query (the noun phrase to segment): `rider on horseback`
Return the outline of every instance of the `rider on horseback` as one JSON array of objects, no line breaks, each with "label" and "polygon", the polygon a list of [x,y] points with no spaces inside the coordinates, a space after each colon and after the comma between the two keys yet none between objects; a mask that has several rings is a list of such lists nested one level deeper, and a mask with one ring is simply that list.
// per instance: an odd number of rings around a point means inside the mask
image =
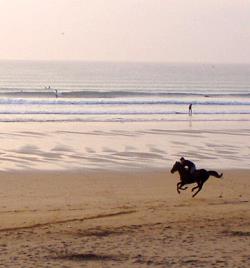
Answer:
[{"label": "rider on horseback", "polygon": [[191,177],[194,176],[196,170],[196,166],[195,165],[192,161],[188,160],[186,160],[183,156],[182,158],[181,156],[180,161],[184,168],[188,168],[187,169]]}]

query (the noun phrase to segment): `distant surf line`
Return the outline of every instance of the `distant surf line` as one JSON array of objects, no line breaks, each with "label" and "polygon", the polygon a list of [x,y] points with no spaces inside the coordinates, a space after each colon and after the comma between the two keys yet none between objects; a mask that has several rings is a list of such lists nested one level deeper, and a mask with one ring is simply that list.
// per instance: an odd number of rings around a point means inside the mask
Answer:
[{"label": "distant surf line", "polygon": [[[11,104],[20,105],[189,105],[191,100],[185,100],[169,99],[165,100],[159,99],[161,100],[137,99],[129,99],[125,100],[109,99],[110,100],[104,99],[85,100],[73,99],[38,99],[8,98],[0,98],[0,104],[13,105]],[[250,106],[250,98],[249,101],[229,100],[194,100],[191,102],[195,105],[217,105]]]},{"label": "distant surf line", "polygon": [[62,89],[55,87],[56,88],[45,89],[29,89],[31,88],[18,89],[10,88],[12,89],[4,88],[0,88],[0,96],[19,97],[28,97],[32,96],[34,97],[38,96],[50,97],[54,96],[54,91],[57,90],[61,98],[108,98],[131,97],[194,97],[203,97],[207,98],[220,97],[237,97],[250,98],[250,93],[248,88],[244,89],[236,90],[228,90],[228,88],[225,92],[221,92],[222,88],[216,89],[203,88],[199,90],[195,89],[184,89],[169,90],[168,92],[166,88],[156,89],[152,87],[151,91],[147,91],[138,89],[116,90],[99,90],[101,89],[92,90],[84,89],[80,90]]},{"label": "distant surf line", "polygon": [[[69,112],[61,111],[24,111],[26,112],[19,111],[21,112],[15,111],[0,111],[1,116],[2,115],[184,115],[188,113],[186,112],[172,111],[154,111],[150,112],[142,111],[130,111],[132,112],[124,111],[125,112],[117,111],[112,112],[106,111],[108,112],[102,111],[95,111],[91,112],[87,111],[67,111]],[[197,112],[193,112],[193,115],[242,115],[240,114],[245,115],[250,114],[250,110],[248,111],[209,111]]]},{"label": "distant surf line", "polygon": [[[190,122],[190,119],[165,118],[153,119],[148,119],[142,118],[144,119],[136,118],[131,119],[125,118],[108,118],[102,119],[98,118],[94,119],[84,118],[76,118],[70,119],[72,118],[66,119],[68,118],[58,119],[42,119],[40,118],[36,119],[32,118],[28,119],[23,118],[17,119],[6,119],[0,118],[0,122],[3,123],[53,123],[76,122],[89,123],[93,122],[98,123],[98,122],[103,123],[108,122],[106,123],[112,122],[123,123],[127,123],[160,122]],[[234,119],[230,118],[216,119],[196,119],[192,118],[191,122],[250,122],[250,119],[246,118]]]}]

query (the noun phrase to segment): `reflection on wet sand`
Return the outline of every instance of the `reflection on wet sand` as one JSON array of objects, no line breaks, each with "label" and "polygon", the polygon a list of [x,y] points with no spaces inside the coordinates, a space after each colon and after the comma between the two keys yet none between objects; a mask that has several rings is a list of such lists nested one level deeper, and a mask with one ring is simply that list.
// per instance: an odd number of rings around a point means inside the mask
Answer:
[{"label": "reflection on wet sand", "polygon": [[[231,125],[223,124],[212,126],[196,122],[190,130],[187,121],[183,126],[179,123],[169,122],[167,123],[128,123],[124,124],[116,123],[107,123],[103,124],[94,123],[62,124],[42,123],[38,131],[33,129],[37,126],[30,123],[26,124],[4,125],[5,132],[0,133],[3,141],[0,152],[1,156],[1,169],[52,169],[92,168],[97,169],[113,169],[137,166],[141,168],[161,168],[170,167],[175,160],[182,156],[187,156],[197,163],[199,167],[213,166],[214,168],[224,166],[233,168],[244,168],[250,160],[249,151],[250,145],[249,141],[250,129],[243,124],[239,124],[233,127]],[[18,164],[22,163],[22,167]]]}]

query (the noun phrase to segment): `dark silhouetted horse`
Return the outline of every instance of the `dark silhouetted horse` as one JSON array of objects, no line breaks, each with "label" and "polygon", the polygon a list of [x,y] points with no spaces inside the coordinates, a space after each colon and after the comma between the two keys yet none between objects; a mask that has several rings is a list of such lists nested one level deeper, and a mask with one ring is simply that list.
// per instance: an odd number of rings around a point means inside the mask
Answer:
[{"label": "dark silhouetted horse", "polygon": [[180,182],[177,183],[177,192],[180,193],[180,190],[185,190],[189,187],[183,187],[184,185],[193,183],[197,183],[197,186],[193,187],[192,190],[193,192],[195,189],[199,189],[192,195],[192,197],[196,196],[198,192],[202,189],[202,187],[205,182],[209,177],[209,176],[213,176],[217,178],[221,178],[223,175],[223,173],[219,174],[215,171],[208,171],[204,169],[200,169],[195,171],[193,175],[191,177],[189,172],[181,163],[177,161],[173,166],[171,170],[171,173],[175,173],[177,171],[179,172],[180,178]]}]

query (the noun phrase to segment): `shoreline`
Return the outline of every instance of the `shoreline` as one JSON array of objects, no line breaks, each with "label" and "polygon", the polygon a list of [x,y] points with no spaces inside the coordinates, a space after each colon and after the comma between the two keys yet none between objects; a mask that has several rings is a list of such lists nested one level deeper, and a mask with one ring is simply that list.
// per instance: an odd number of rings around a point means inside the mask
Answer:
[{"label": "shoreline", "polygon": [[150,168],[159,169],[172,166],[174,162],[184,156],[196,163],[197,168],[213,169],[224,168],[243,168],[249,166],[250,157],[248,153],[250,129],[243,123],[224,122],[223,124],[216,124],[197,122],[188,123],[172,122],[165,123],[161,122],[147,123],[119,123],[76,123],[42,123],[37,129],[37,123],[11,124],[0,123],[1,130],[0,137],[4,140],[0,152],[0,167],[1,171],[22,170],[63,170],[84,168],[93,170],[146,169]]}]

